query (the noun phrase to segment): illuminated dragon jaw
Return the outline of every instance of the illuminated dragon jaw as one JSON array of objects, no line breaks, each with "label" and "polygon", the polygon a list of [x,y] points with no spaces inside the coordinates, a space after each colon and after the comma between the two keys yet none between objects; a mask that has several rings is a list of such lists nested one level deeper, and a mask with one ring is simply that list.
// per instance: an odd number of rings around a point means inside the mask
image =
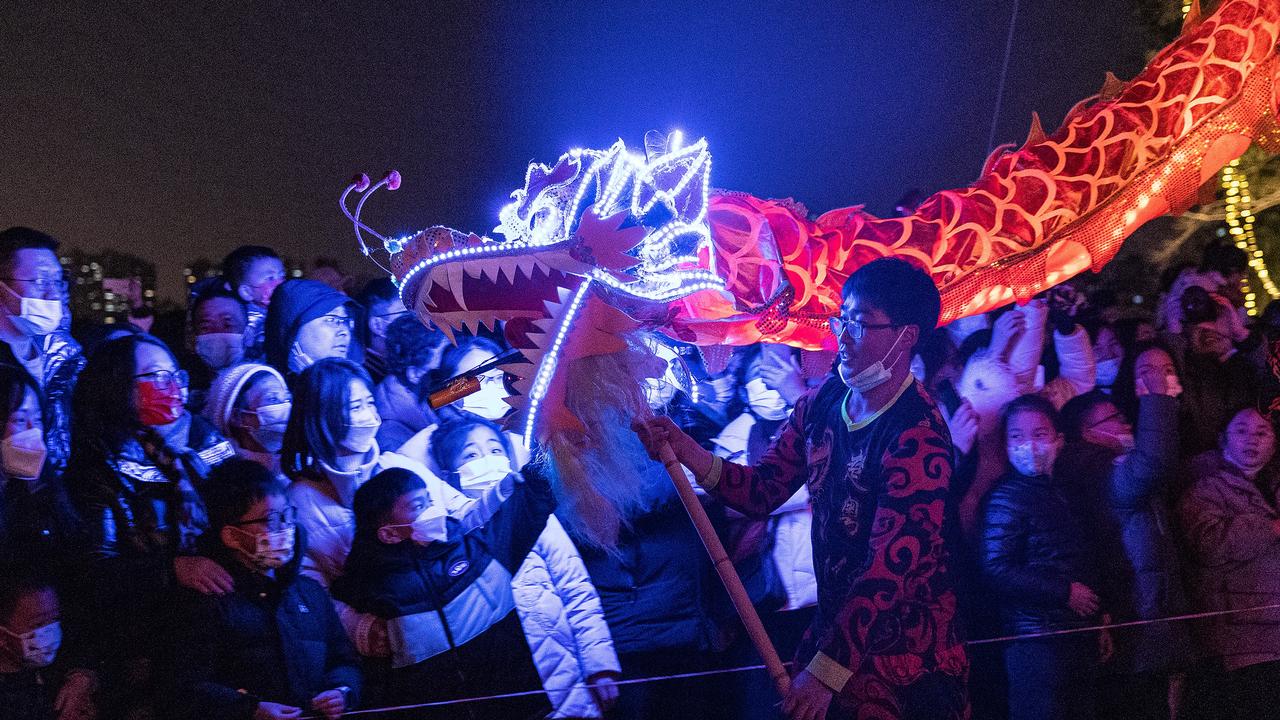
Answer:
[{"label": "illuminated dragon jaw", "polygon": [[472,332],[503,326],[508,343],[523,354],[524,363],[509,365],[517,394],[507,400],[518,412],[514,420],[530,441],[538,435],[538,416],[550,413],[557,428],[578,422],[563,409],[563,380],[555,373],[561,360],[615,352],[626,347],[625,336],[648,319],[660,324],[666,319],[667,303],[700,291],[722,291],[724,284],[715,271],[707,213],[711,157],[704,139],[684,147],[675,134],[668,138],[647,137],[645,158],[629,152],[622,140],[606,150],[577,150],[564,154],[553,166],[531,165],[524,185],[499,214],[498,240],[436,226],[405,238],[385,239],[391,271],[406,305],[453,337],[457,330]]}]

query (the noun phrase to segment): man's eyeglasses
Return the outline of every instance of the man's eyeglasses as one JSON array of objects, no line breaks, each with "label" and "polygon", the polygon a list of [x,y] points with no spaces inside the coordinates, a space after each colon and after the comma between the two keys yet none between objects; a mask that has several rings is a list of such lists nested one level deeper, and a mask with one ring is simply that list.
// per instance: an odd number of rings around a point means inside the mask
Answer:
[{"label": "man's eyeglasses", "polygon": [[45,295],[54,294],[60,294],[64,293],[67,287],[67,283],[65,279],[61,278],[48,277],[30,278],[18,278],[10,277],[0,279],[6,282],[20,282],[25,283],[33,287],[40,293]]},{"label": "man's eyeglasses", "polygon": [[135,375],[135,379],[147,382],[151,382],[160,387],[172,387],[187,388],[189,385],[189,374],[184,370],[179,370],[175,371],[161,370]]},{"label": "man's eyeglasses", "polygon": [[897,327],[897,325],[890,323],[877,324],[864,322],[859,320],[847,321],[841,316],[834,316],[829,319],[829,326],[833,334],[839,339],[847,332],[850,338],[861,341],[867,330],[886,329]]},{"label": "man's eyeglasses", "polygon": [[227,523],[235,527],[243,527],[249,525],[264,524],[271,531],[277,531],[292,526],[296,523],[298,511],[295,507],[289,506],[282,510],[268,512],[264,518],[252,520]]},{"label": "man's eyeglasses", "polygon": [[335,315],[334,314],[325,315],[320,318],[327,326],[336,329],[345,328],[350,331],[354,326],[354,320],[348,316]]}]

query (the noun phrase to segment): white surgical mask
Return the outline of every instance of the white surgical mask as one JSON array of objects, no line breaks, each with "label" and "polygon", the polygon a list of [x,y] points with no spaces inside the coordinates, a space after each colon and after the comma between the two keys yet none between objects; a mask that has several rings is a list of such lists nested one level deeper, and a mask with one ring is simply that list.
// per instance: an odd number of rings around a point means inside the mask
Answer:
[{"label": "white surgical mask", "polygon": [[220,370],[235,364],[244,358],[244,336],[240,333],[209,333],[195,336],[195,351],[213,370]]},{"label": "white surgical mask", "polygon": [[481,417],[492,421],[502,419],[512,408],[504,400],[508,395],[503,382],[486,382],[482,380],[480,389],[462,399],[461,403],[463,409]]},{"label": "white surgical mask", "polygon": [[417,544],[425,546],[434,542],[446,540],[448,536],[446,523],[447,515],[444,509],[436,505],[431,505],[423,510],[416,519],[406,525],[393,525],[383,526],[387,528],[409,527],[412,529],[411,538]]},{"label": "white surgical mask", "polygon": [[41,668],[49,666],[53,662],[60,647],[62,636],[60,622],[56,621],[20,635],[16,634],[0,625],[0,631],[20,641],[22,648],[22,665],[29,668]]},{"label": "white surgical mask", "polygon": [[61,300],[53,300],[38,298],[31,298],[18,295],[5,283],[6,290],[20,301],[20,314],[17,316],[9,315],[22,332],[29,336],[42,336],[53,332],[59,328],[63,318],[63,305]]},{"label": "white surgical mask", "polygon": [[365,454],[373,447],[376,435],[381,425],[381,421],[375,411],[371,422],[366,419],[360,424],[346,424],[346,434],[340,443],[345,448],[355,453]]},{"label": "white surgical mask", "polygon": [[1099,386],[1106,387],[1111,387],[1115,383],[1121,364],[1121,358],[1115,358],[1096,361],[1096,381]]},{"label": "white surgical mask", "polygon": [[745,387],[747,393],[748,403],[753,413],[762,419],[774,421],[784,419],[788,415],[786,402],[777,390],[768,388],[762,379],[757,378],[749,381]]},{"label": "white surgical mask", "polygon": [[512,472],[510,459],[502,455],[488,454],[472,460],[458,468],[460,488],[463,493],[469,496],[477,496]]},{"label": "white surgical mask", "polygon": [[290,370],[296,373],[301,372],[315,363],[315,360],[304,351],[302,349],[299,343],[295,341],[291,347],[288,362]]},{"label": "white surgical mask", "polygon": [[1058,450],[1056,442],[1044,440],[1028,440],[1020,443],[1008,445],[1007,450],[1011,465],[1021,474],[1028,477],[1034,477],[1051,473],[1057,456]]},{"label": "white surgical mask", "polygon": [[282,447],[283,437],[292,408],[291,402],[285,402],[261,406],[255,411],[247,411],[257,417],[258,427],[247,430],[267,452],[278,453]]},{"label": "white surgical mask", "polygon": [[33,427],[10,435],[0,442],[0,456],[5,474],[10,477],[27,478],[39,477],[46,458],[46,447],[41,429]]},{"label": "white surgical mask", "polygon": [[238,533],[253,540],[252,551],[243,547],[238,550],[259,570],[269,570],[281,567],[293,557],[296,538],[296,528],[291,525],[275,531],[251,533],[233,526],[229,526]]},{"label": "white surgical mask", "polygon": [[886,361],[893,352],[905,332],[905,327],[899,333],[883,358],[849,378],[845,378],[843,374],[843,367],[838,365],[841,378],[848,387],[860,395],[864,395],[871,390],[881,385],[891,378],[891,369],[901,356],[901,351],[886,365]]}]

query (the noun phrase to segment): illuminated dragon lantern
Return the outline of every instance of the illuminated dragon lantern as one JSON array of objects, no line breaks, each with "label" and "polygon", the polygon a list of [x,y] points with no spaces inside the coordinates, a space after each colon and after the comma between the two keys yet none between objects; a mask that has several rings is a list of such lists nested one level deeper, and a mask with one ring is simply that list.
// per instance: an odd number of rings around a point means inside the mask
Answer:
[{"label": "illuminated dragon lantern", "polygon": [[[896,255],[928,270],[942,292],[942,323],[1030,297],[1085,270],[1105,266],[1136,227],[1162,214],[1182,212],[1195,202],[1200,187],[1253,143],[1280,150],[1276,121],[1276,43],[1280,28],[1280,0],[1226,0],[1207,18],[1194,8],[1181,35],[1129,83],[1109,76],[1099,95],[1079,103],[1051,136],[1035,120],[1026,144],[996,150],[973,186],[936,193],[908,217],[879,219],[854,206],[811,218],[800,204],[712,189],[711,155],[705,140],[683,144],[678,135],[646,138],[644,154],[629,151],[621,141],[606,150],[572,150],[552,165],[534,164],[500,216],[495,239],[436,226],[404,238],[384,238],[359,221],[360,210],[376,187],[400,183],[394,172],[375,185],[359,179],[343,194],[363,193],[352,217],[365,255],[383,252],[406,306],[447,331],[502,325],[508,342],[530,363],[514,366],[513,427],[532,441],[560,429],[583,429],[583,422],[565,402],[576,390],[572,361],[624,351],[631,330],[650,329],[705,349],[767,341],[813,350],[835,348],[826,319],[838,311],[841,287],[853,270],[876,258]],[[379,238],[382,248],[366,245],[364,233]]]}]

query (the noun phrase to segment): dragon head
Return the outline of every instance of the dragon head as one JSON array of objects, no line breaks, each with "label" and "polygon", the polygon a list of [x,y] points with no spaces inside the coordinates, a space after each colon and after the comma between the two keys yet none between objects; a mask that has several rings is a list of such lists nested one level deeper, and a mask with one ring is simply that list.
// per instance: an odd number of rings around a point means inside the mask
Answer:
[{"label": "dragon head", "polygon": [[[378,187],[398,185],[399,176],[390,174],[376,185],[360,175],[343,196],[344,212],[350,192],[362,194],[354,213],[348,211],[365,254],[377,260],[380,250],[388,256],[387,270],[393,277],[407,307],[451,336],[457,330],[504,329],[506,341],[524,357],[504,368],[515,378],[512,421],[528,442],[544,438],[549,428],[582,429],[582,422],[565,404],[564,366],[574,360],[619,352],[632,346],[631,333],[646,326],[659,327],[666,321],[669,303],[698,292],[723,290],[725,282],[717,275],[708,219],[711,158],[705,139],[684,146],[678,132],[665,137],[650,132],[643,154],[630,151],[621,139],[607,150],[572,150],[551,165],[531,164],[523,187],[513,192],[491,237],[435,226],[402,238],[382,237],[359,220],[364,203]],[[381,241],[381,250],[366,243],[366,232]]]}]

